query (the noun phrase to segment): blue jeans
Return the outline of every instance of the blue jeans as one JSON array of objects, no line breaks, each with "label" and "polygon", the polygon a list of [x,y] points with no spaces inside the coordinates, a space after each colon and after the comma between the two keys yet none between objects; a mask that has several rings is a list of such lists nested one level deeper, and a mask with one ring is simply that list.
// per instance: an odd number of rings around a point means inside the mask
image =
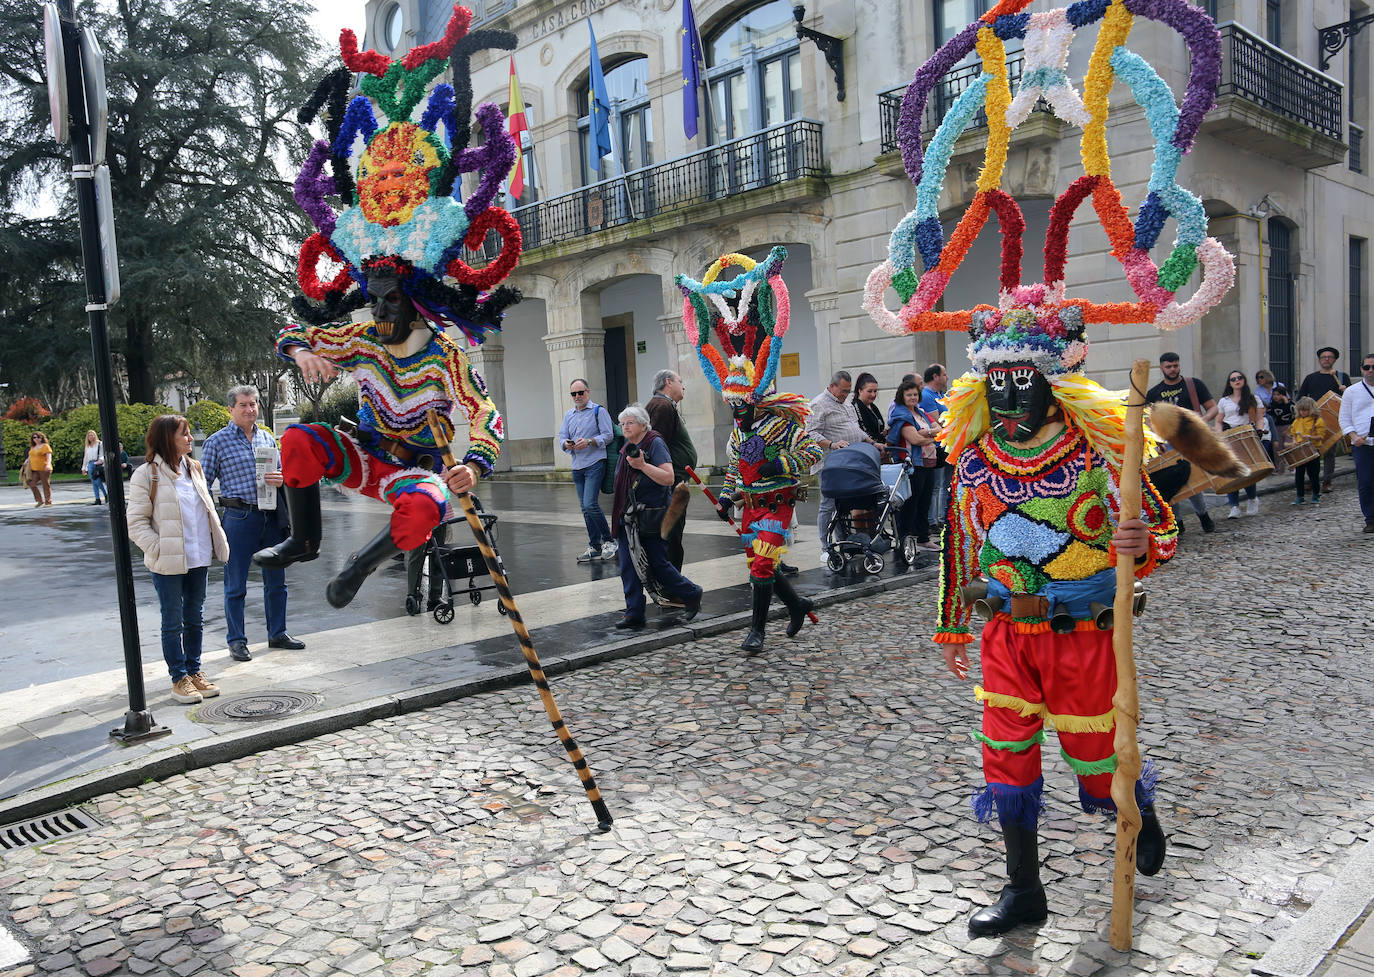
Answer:
[{"label": "blue jeans", "polygon": [[91,470],[98,462],[92,462],[87,465],[86,471],[91,480],[96,503],[102,500],[102,496],[108,501],[108,493],[103,479],[95,476],[91,474]]},{"label": "blue jeans", "polygon": [[[649,567],[661,593],[686,601],[698,600],[703,590],[680,574],[668,559],[666,545],[662,538],[641,538],[641,545],[648,557]],[[642,583],[636,570],[624,528],[620,527],[617,532],[619,571],[626,603],[625,618],[640,621],[645,620],[646,604]]]},{"label": "blue jeans", "polygon": [[[1247,500],[1253,500],[1257,498],[1258,492],[1256,485],[1246,486],[1244,492]],[[1227,494],[1227,500],[1230,506],[1239,506],[1240,492],[1231,492]]]},{"label": "blue jeans", "polygon": [[173,682],[200,672],[203,640],[203,608],[208,572],[208,566],[188,570],[185,574],[167,575],[152,573],[153,584],[159,599],[161,614],[161,648]]},{"label": "blue jeans", "polygon": [[[228,508],[223,510],[222,523],[230,548],[230,555],[224,571],[224,600],[227,642],[246,641],[244,611],[248,577],[253,553],[260,549],[275,545],[286,537],[274,513]],[[284,569],[263,567],[262,572],[264,601],[269,639],[286,634],[287,592]]]},{"label": "blue jeans", "polygon": [[613,538],[607,520],[599,504],[599,494],[604,475],[606,461],[603,459],[585,468],[573,470],[574,483],[579,499],[581,510],[591,546],[596,547]]}]

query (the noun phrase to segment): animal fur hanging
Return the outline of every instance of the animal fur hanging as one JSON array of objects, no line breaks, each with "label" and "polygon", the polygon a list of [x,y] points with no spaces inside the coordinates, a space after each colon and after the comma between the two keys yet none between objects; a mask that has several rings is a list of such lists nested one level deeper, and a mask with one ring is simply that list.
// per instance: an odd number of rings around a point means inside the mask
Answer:
[{"label": "animal fur hanging", "polygon": [[1149,425],[1162,441],[1166,441],[1191,463],[1197,465],[1210,474],[1230,478],[1239,478],[1248,474],[1249,470],[1205,421],[1194,411],[1171,404],[1157,403],[1150,408]]},{"label": "animal fur hanging", "polygon": [[661,523],[661,534],[665,536],[675,528],[679,521],[683,519],[690,496],[690,490],[686,482],[681,482],[674,488],[668,505]]}]

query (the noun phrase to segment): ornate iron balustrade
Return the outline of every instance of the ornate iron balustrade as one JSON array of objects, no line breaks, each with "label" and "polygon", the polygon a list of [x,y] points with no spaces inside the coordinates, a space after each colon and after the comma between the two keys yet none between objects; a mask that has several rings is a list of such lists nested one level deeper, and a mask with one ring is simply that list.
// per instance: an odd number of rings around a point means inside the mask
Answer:
[{"label": "ornate iron balustrade", "polygon": [[[922,142],[927,144],[941,122],[958,97],[983,71],[981,63],[971,63],[947,73],[928,98],[922,124]],[[881,134],[880,153],[887,153],[899,149],[897,133],[901,102],[908,86],[904,85],[879,93],[879,102]],[[1016,56],[1008,60],[1008,76],[1013,95],[1019,85],[1024,65],[1024,56]],[[968,129],[986,128],[987,124],[986,113],[980,109]],[[1038,99],[1033,111],[1050,113],[1051,107],[1042,99]]]},{"label": "ornate iron balustrade", "polygon": [[1362,148],[1364,130],[1359,126],[1351,123],[1348,130],[1348,144],[1349,148],[1348,163],[1349,170],[1356,173],[1363,173]]},{"label": "ornate iron balustrade", "polygon": [[1236,95],[1337,140],[1342,138],[1342,85],[1276,48],[1234,23],[1221,25],[1223,64],[1219,96]]},{"label": "ornate iron balustrade", "polygon": [[[820,122],[798,119],[677,159],[643,168],[511,211],[522,230],[523,245],[526,250],[570,240],[722,198],[803,178],[823,175],[826,167]],[[479,254],[466,260],[490,261],[500,250],[500,238],[492,231]]]}]

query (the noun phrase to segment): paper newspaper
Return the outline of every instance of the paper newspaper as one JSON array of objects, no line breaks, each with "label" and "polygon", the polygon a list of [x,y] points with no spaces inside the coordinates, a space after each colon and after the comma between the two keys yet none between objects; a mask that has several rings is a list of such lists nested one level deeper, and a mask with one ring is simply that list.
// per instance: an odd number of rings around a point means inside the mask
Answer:
[{"label": "paper newspaper", "polygon": [[280,470],[280,453],[275,446],[259,446],[254,449],[257,489],[257,505],[259,510],[272,511],[276,509],[277,501],[277,488],[265,482],[265,473]]}]

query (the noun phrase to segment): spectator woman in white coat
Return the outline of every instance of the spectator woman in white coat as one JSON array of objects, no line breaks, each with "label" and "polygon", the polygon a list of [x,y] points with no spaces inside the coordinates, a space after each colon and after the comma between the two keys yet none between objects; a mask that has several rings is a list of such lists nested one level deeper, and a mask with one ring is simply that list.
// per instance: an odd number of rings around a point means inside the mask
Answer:
[{"label": "spectator woman in white coat", "polygon": [[229,547],[200,466],[191,456],[193,437],[186,418],[178,415],[157,416],[148,430],[146,461],[131,477],[127,507],[130,538],[144,553],[160,603],[162,651],[172,679],[172,698],[190,705],[219,694],[219,689],[202,673],[203,609],[208,569],[212,560],[228,561]]}]

